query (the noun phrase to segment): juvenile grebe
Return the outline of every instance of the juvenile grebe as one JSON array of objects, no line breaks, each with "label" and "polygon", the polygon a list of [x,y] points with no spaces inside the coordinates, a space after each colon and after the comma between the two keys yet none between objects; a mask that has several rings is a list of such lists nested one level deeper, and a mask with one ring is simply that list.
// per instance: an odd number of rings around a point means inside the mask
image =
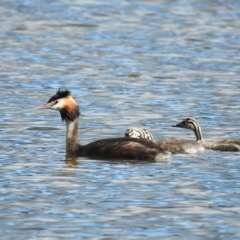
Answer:
[{"label": "juvenile grebe", "polygon": [[238,139],[225,139],[217,141],[209,141],[203,140],[202,132],[201,129],[200,125],[196,119],[189,117],[179,123],[172,126],[177,127],[184,128],[192,130],[195,134],[197,142],[202,142],[202,145],[207,149],[223,151],[240,151],[240,146],[237,144],[240,144],[240,140]]},{"label": "juvenile grebe", "polygon": [[153,141],[164,150],[167,151],[171,152],[173,154],[196,154],[204,152],[204,148],[201,142],[197,142],[192,140],[188,140],[179,138],[172,137],[164,139],[158,140],[154,140],[152,134],[147,130],[145,129],[131,128],[125,132],[125,137],[140,138],[146,138]]},{"label": "juvenile grebe", "polygon": [[124,137],[129,137],[133,138],[146,139],[153,141],[154,141],[154,139],[150,131],[146,129],[134,128],[130,128],[126,130]]},{"label": "juvenile grebe", "polygon": [[134,139],[122,137],[123,138],[111,138],[98,140],[93,142],[86,145],[81,145],[79,140],[78,125],[78,121],[80,114],[79,108],[77,104],[74,99],[73,99],[69,90],[63,90],[59,89],[54,96],[52,96],[46,104],[34,109],[52,109],[57,110],[60,112],[62,120],[66,122],[66,156],[73,156],[86,157],[98,159],[115,159],[132,160],[155,161],[164,161],[168,160],[170,156],[168,152],[163,151],[162,149],[152,142],[146,139]]}]

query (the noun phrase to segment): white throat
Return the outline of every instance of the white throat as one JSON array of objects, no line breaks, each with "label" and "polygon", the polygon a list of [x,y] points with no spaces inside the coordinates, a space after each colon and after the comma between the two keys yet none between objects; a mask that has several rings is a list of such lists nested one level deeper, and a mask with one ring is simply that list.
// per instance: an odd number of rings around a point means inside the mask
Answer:
[{"label": "white throat", "polygon": [[76,125],[75,121],[64,120],[66,121],[66,139],[71,139],[73,137],[76,126]]},{"label": "white throat", "polygon": [[78,125],[78,118],[73,121],[65,120],[66,122],[66,153],[69,154],[74,154],[77,148],[80,143],[79,142]]}]

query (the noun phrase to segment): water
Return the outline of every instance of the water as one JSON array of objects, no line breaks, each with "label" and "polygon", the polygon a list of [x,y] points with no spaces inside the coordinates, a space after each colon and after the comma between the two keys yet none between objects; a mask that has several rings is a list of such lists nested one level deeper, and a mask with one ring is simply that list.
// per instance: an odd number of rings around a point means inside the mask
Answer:
[{"label": "water", "polygon": [[240,180],[239,153],[206,151],[202,156],[173,155],[170,163],[153,163],[149,164],[103,161],[84,159],[66,159],[64,151],[65,127],[56,111],[37,111],[32,108],[46,102],[60,86],[69,88],[81,108],[81,142],[86,143],[101,138],[123,135],[128,127],[144,127],[151,130],[155,138],[175,136],[195,139],[190,131],[170,127],[185,117],[190,116],[200,120],[205,139],[217,139],[227,137],[240,137],[239,109],[240,39],[239,29],[240,1],[183,1],[113,1],[76,1],[21,0],[0,2],[1,23],[0,34],[1,51],[0,58],[0,90],[1,108],[0,151],[1,178],[0,215],[0,239],[160,239],[240,239],[239,223],[240,211],[239,195]]}]

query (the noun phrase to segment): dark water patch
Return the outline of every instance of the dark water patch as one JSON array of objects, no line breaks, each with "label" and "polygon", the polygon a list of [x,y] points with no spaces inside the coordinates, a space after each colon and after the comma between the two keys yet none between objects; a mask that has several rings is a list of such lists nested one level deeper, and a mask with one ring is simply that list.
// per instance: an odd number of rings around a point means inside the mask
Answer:
[{"label": "dark water patch", "polygon": [[92,24],[88,24],[72,23],[68,23],[63,25],[57,24],[51,24],[47,26],[51,27],[55,27],[53,28],[58,27],[73,27],[88,28],[95,28],[99,26],[97,25]]},{"label": "dark water patch", "polygon": [[48,127],[28,127],[30,128],[26,128],[25,130],[38,131],[47,131],[56,130],[60,130],[60,128]]}]

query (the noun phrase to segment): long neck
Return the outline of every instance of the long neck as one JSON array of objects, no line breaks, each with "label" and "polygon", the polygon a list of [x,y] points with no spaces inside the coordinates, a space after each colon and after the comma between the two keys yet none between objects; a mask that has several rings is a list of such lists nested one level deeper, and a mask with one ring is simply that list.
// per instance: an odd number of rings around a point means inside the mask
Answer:
[{"label": "long neck", "polygon": [[78,118],[77,117],[74,121],[66,120],[66,155],[75,155],[80,145],[79,138]]},{"label": "long neck", "polygon": [[194,122],[194,131],[196,138],[197,142],[202,142],[203,140],[203,138],[201,128],[199,124],[197,123],[199,122]]}]

